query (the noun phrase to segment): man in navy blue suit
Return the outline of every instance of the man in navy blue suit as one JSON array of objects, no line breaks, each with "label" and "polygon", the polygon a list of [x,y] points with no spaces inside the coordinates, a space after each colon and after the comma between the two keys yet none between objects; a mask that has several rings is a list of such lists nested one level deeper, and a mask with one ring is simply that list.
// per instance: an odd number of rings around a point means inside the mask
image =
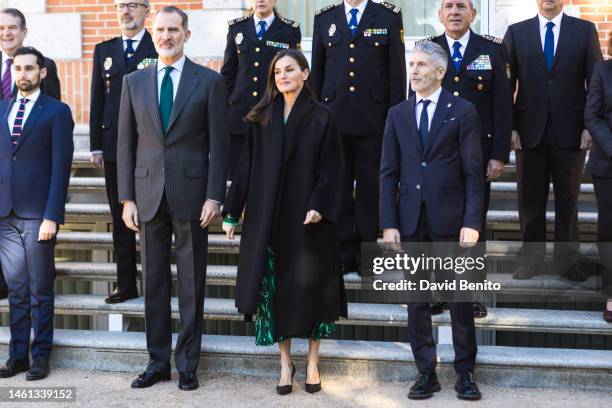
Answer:
[{"label": "man in navy blue suit", "polygon": [[[390,109],[384,133],[380,175],[380,217],[384,241],[388,243],[413,242],[459,242],[463,244],[477,243],[481,228],[485,187],[482,175],[481,126],[474,105],[442,89],[441,84],[446,73],[448,58],[443,48],[429,40],[415,44],[409,59],[410,85],[416,93],[406,101]],[[433,337],[429,302],[411,302],[408,306],[408,327],[409,339],[419,374],[408,395],[412,399],[426,399],[441,388],[436,375],[436,346]],[[451,302],[449,306],[451,315],[455,356],[454,366],[459,378],[455,386],[459,399],[481,399],[481,394],[473,378],[477,350],[472,306],[470,302]]]},{"label": "man in navy blue suit", "polygon": [[[53,291],[55,238],[59,224],[64,223],[64,212],[73,152],[73,133],[74,125],[70,109],[67,105],[41,92],[40,85],[46,74],[43,54],[31,47],[22,47],[15,52],[13,61],[14,77],[19,93],[13,98],[0,102],[0,152],[0,260],[9,289],[10,321],[11,338],[9,348],[9,358],[4,368],[0,368],[0,378],[7,378],[27,370],[26,380],[38,380],[47,377],[49,369],[48,365],[53,339],[54,295]],[[31,328],[35,334],[31,349],[33,362],[30,367],[29,354]]]}]

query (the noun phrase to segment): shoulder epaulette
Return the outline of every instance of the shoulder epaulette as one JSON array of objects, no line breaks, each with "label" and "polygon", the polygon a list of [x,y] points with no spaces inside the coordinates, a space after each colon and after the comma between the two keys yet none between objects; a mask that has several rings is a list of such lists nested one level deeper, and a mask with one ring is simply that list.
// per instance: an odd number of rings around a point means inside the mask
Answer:
[{"label": "shoulder epaulette", "polygon": [[503,39],[501,38],[488,35],[482,35],[483,38],[497,44],[502,44]]},{"label": "shoulder epaulette", "polygon": [[241,17],[234,19],[228,21],[228,25],[231,26],[232,26],[238,23],[248,19],[250,17],[246,16],[242,16],[244,17]]},{"label": "shoulder epaulette", "polygon": [[299,23],[287,18],[281,18],[281,21],[286,24],[291,26],[294,28],[299,28]]},{"label": "shoulder epaulette", "polygon": [[396,14],[400,13],[401,9],[400,7],[384,1],[383,1],[379,3],[379,4],[386,8],[390,10],[394,13]]},{"label": "shoulder epaulette", "polygon": [[121,37],[113,37],[113,38],[103,41],[99,43],[98,44],[98,45],[103,44],[110,43],[118,39],[123,38]]},{"label": "shoulder epaulette", "polygon": [[315,16],[318,16],[334,8],[337,5],[332,4],[318,10],[315,12]]},{"label": "shoulder epaulette", "polygon": [[415,44],[419,44],[428,41],[432,41],[437,37],[435,36],[431,36],[426,38],[425,38],[415,41]]}]

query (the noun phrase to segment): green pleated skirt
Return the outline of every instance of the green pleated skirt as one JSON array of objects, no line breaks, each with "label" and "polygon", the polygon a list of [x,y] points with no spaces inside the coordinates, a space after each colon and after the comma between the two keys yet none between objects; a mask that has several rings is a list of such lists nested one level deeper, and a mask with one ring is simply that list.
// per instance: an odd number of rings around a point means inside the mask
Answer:
[{"label": "green pleated skirt", "polygon": [[[265,271],[260,287],[259,296],[255,321],[256,339],[256,345],[265,346],[273,345],[276,342],[282,341],[290,337],[275,334],[274,326],[274,298],[276,289],[275,278],[275,259],[273,250],[268,245],[267,254],[267,263]],[[331,336],[335,330],[335,322],[322,322],[313,325],[309,333],[291,337],[307,338],[317,340]]]}]

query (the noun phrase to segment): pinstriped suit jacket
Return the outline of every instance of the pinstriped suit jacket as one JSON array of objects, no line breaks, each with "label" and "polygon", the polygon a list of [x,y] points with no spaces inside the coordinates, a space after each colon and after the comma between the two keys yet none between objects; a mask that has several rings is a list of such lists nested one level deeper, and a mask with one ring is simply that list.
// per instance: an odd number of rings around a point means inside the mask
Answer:
[{"label": "pinstriped suit jacket", "polygon": [[214,71],[196,64],[186,59],[174,103],[167,131],[163,133],[159,109],[156,64],[130,74],[124,77],[119,114],[117,162],[119,201],[135,200],[139,213],[139,219],[145,222],[151,220],[157,212],[164,192],[173,214],[179,219],[185,221],[199,220],[205,199],[212,199],[222,203],[225,197],[229,144],[227,113],[227,92],[223,77]]}]

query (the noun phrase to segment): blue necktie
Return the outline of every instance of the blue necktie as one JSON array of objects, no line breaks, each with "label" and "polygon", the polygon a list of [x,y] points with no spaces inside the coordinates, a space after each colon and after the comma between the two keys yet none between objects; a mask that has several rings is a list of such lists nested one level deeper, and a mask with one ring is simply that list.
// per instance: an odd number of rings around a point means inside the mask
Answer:
[{"label": "blue necktie", "polygon": [[461,66],[462,60],[462,55],[460,51],[461,46],[461,42],[455,41],[453,45],[453,50],[452,59],[454,67],[456,72],[459,72]]},{"label": "blue necktie", "polygon": [[429,121],[427,109],[428,105],[432,101],[424,99],[419,102],[422,103],[423,107],[420,117],[419,126],[419,134],[420,138],[423,148],[425,147],[427,141],[429,130]]},{"label": "blue necktie", "polygon": [[136,41],[131,39],[127,39],[125,40],[127,44],[124,54],[125,54],[126,62],[128,62],[129,63],[132,56],[134,55],[135,51],[133,47],[133,43]]},{"label": "blue necktie", "polygon": [[552,69],[554,57],[554,38],[553,27],[556,25],[552,22],[548,22],[546,25],[547,30],[546,31],[544,45],[544,55],[546,60],[548,71],[551,71]]},{"label": "blue necktie", "polygon": [[352,37],[353,36],[354,37],[357,31],[357,28],[358,24],[357,19],[358,9],[354,8],[350,10],[351,18],[349,22],[349,29]]},{"label": "blue necktie", "polygon": [[160,100],[160,115],[163,129],[164,133],[166,132],[169,124],[169,121],[173,107],[173,101],[174,91],[173,82],[170,74],[173,69],[173,66],[167,66],[164,68],[165,72],[162,81],[161,85]]},{"label": "blue necktie", "polygon": [[259,40],[263,40],[262,39],[266,31],[266,27],[267,25],[265,21],[262,20],[258,22],[259,30],[257,33],[257,36]]}]

